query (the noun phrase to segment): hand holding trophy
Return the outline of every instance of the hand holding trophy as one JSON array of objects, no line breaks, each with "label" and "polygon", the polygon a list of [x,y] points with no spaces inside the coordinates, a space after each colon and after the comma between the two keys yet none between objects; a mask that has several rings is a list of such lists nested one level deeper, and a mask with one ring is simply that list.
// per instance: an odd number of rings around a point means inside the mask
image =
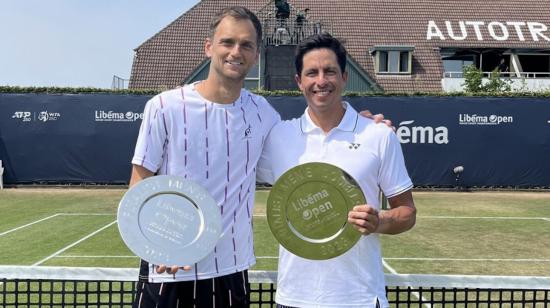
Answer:
[{"label": "hand holding trophy", "polygon": [[148,178],[138,183],[127,191],[120,202],[117,215],[119,231],[124,242],[133,253],[152,264],[160,265],[157,271],[162,272],[174,273],[181,267],[196,263],[212,252],[220,236],[221,230],[221,215],[215,201],[205,189],[195,182],[174,176],[160,175]]}]

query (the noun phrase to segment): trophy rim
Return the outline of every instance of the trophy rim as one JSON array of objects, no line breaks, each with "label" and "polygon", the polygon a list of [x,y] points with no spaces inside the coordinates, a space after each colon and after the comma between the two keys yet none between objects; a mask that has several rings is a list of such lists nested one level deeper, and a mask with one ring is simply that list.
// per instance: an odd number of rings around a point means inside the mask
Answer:
[{"label": "trophy rim", "polygon": [[[365,195],[353,177],[337,166],[322,162],[309,162],[294,167],[283,173],[273,185],[267,201],[267,220],[272,233],[280,244],[291,253],[304,258],[314,260],[324,260],[336,257],[346,252],[353,247],[361,237],[361,233],[352,225],[347,222],[347,214],[355,205],[366,204]],[[340,193],[343,199],[333,203],[337,210],[346,212],[345,219],[342,223],[342,227],[332,234],[322,239],[311,239],[300,235],[293,225],[299,225],[301,221],[290,221],[294,218],[288,216],[287,209],[290,205],[288,200],[291,194],[301,186],[318,181],[324,185],[328,185]],[[307,169],[311,173],[312,177],[295,181],[292,186],[283,184],[297,172],[303,172]],[[347,187],[347,193],[343,188]],[[333,177],[327,175],[334,175]]]},{"label": "trophy rim", "polygon": [[[119,232],[125,244],[135,255],[152,264],[178,265],[182,266],[191,265],[203,259],[213,251],[220,237],[222,227],[220,210],[215,201],[207,190],[194,181],[171,175],[157,175],[138,182],[125,193],[119,204],[117,215],[117,220]],[[198,233],[191,239],[180,245],[173,244],[165,245],[154,241],[146,235],[143,227],[140,223],[140,217],[144,213],[143,208],[149,200],[155,197],[161,198],[165,195],[175,195],[187,199],[193,206],[179,204],[171,204],[180,210],[192,215],[198,215],[199,221],[197,230],[192,231]]]}]

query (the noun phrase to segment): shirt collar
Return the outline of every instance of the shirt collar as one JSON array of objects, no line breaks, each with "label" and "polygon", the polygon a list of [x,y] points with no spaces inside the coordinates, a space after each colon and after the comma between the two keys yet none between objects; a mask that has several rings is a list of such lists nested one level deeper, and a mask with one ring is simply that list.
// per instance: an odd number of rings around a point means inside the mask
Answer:
[{"label": "shirt collar", "polygon": [[[340,123],[335,129],[347,132],[353,132],[356,128],[359,115],[349,103],[343,100],[342,104],[345,110],[345,113]],[[308,112],[309,106],[303,114],[300,119],[300,123],[301,129],[303,133],[310,133],[316,129],[320,129],[312,120]]]}]

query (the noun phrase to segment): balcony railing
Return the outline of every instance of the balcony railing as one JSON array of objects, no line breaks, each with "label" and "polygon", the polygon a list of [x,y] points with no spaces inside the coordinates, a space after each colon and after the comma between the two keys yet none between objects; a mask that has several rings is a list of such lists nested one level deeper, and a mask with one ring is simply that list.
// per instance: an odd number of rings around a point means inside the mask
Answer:
[{"label": "balcony railing", "polygon": [[[524,72],[520,73],[521,77],[517,77],[515,73],[511,72],[500,72],[500,79],[501,79],[509,84],[512,91],[518,91],[522,92],[527,91],[531,92],[550,91],[550,72]],[[464,91],[465,78],[463,72],[445,72],[441,81],[442,89],[445,92],[460,92]],[[484,84],[488,82],[493,73],[491,72],[483,72],[483,76],[482,83]]]},{"label": "balcony railing", "polygon": [[277,10],[275,5],[275,1],[270,1],[256,13],[262,24],[263,32],[263,41],[266,46],[279,45],[297,45],[304,39],[314,34],[318,34],[324,32],[332,33],[332,25],[308,16],[305,12],[301,12],[291,5],[288,16],[284,18],[277,14]]},{"label": "balcony railing", "polygon": [[309,21],[307,20],[301,23],[296,23],[295,21],[284,19],[266,19],[264,21],[263,28],[265,29],[264,36],[264,43],[267,45],[296,45],[309,36],[314,34],[318,34],[327,30],[320,21]]},{"label": "balcony railing", "polygon": [[116,75],[113,75],[112,83],[111,87],[113,90],[117,90],[128,89],[129,79],[122,78]]},{"label": "balcony railing", "polygon": [[[499,72],[501,78],[530,78],[528,79],[538,78],[550,78],[550,72],[523,72],[519,73],[519,77],[517,75],[517,73],[513,72]],[[443,74],[443,78],[464,78],[463,73],[458,71],[456,72],[444,72]],[[483,72],[483,77],[489,78],[492,76],[493,72]]]}]

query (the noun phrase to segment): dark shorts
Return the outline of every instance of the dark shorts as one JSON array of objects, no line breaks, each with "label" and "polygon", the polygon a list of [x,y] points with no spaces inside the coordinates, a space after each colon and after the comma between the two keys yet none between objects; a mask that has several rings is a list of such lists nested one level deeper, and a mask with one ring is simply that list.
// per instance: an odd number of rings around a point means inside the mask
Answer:
[{"label": "dark shorts", "polygon": [[162,283],[152,283],[139,281],[137,287],[137,292],[135,300],[133,304],[133,308],[159,308],[168,307],[172,308],[185,307],[195,307],[200,308],[217,307],[221,308],[230,307],[249,307],[250,301],[250,290],[247,270],[229,275],[203,280]]}]

